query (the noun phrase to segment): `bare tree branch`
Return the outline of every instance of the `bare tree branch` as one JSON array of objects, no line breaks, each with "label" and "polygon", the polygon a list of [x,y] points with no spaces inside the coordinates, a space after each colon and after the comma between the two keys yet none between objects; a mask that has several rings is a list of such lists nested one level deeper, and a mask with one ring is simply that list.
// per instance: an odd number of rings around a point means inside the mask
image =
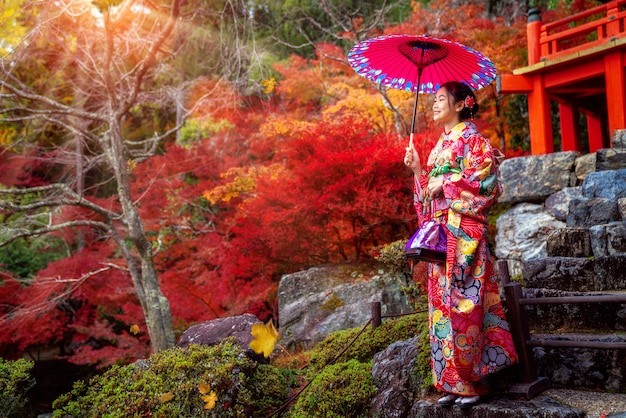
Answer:
[{"label": "bare tree branch", "polygon": [[65,184],[60,183],[50,184],[50,185],[26,188],[0,189],[0,196],[5,196],[12,197],[30,194],[57,192],[57,194],[46,197],[42,197],[40,201],[27,204],[15,204],[8,200],[0,199],[0,208],[16,211],[27,211],[47,207],[64,206],[69,205],[80,206],[91,210],[101,215],[106,219],[111,220],[121,219],[121,214],[106,209],[85,199],[73,191]]},{"label": "bare tree branch", "polygon": [[[10,237],[0,242],[0,248],[20,238],[22,238],[38,236],[53,232],[59,231],[70,228],[81,227],[90,227],[100,229],[107,232],[110,230],[110,225],[102,222],[82,220],[78,220],[76,221],[71,221],[56,225],[28,230],[22,232],[12,233]],[[8,232],[12,232],[9,228]]]}]

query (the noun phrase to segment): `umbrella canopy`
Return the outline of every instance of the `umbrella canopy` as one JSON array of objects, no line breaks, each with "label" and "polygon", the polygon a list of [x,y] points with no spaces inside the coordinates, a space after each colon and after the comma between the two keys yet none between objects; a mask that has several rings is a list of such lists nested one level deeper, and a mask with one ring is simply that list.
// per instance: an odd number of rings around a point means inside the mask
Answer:
[{"label": "umbrella canopy", "polygon": [[348,52],[348,61],[352,68],[360,75],[376,83],[390,88],[404,90],[415,93],[415,102],[411,134],[414,132],[418,93],[434,94],[447,81],[457,81],[467,84],[472,90],[477,90],[491,83],[496,78],[496,70],[492,61],[481,53],[462,44],[445,39],[427,36],[403,35],[380,36],[360,42]]}]

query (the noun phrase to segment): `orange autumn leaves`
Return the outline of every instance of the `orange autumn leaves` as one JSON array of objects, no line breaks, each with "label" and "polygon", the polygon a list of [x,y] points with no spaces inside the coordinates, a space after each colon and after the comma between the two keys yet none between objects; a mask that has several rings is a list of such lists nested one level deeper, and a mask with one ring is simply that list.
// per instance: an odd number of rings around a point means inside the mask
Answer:
[{"label": "orange autumn leaves", "polygon": [[[216,393],[211,390],[210,384],[206,383],[202,383],[197,387],[201,395],[200,398],[205,403],[203,409],[213,409],[216,405],[218,398]],[[167,392],[160,395],[159,400],[162,404],[170,401],[176,396],[171,392]]]}]

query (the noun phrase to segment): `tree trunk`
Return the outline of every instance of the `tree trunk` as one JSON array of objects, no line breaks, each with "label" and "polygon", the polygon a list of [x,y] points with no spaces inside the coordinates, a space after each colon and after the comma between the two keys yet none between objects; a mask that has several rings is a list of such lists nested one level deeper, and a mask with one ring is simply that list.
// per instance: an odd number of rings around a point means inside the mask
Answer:
[{"label": "tree trunk", "polygon": [[123,217],[132,245],[137,251],[141,268],[137,268],[135,260],[130,252],[124,252],[135,289],[143,310],[153,351],[158,352],[174,346],[175,340],[174,336],[172,316],[169,302],[160,289],[157,271],[154,261],[151,245],[145,234],[143,223],[131,198],[129,175],[121,130],[117,121],[113,121],[110,125],[110,152],[111,164],[115,171],[119,198],[123,211]]}]

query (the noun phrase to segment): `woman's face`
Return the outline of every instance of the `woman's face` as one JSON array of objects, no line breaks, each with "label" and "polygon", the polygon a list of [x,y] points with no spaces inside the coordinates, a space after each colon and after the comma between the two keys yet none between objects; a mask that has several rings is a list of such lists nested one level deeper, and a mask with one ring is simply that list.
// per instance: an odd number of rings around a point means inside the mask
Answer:
[{"label": "woman's face", "polygon": [[447,130],[460,122],[460,111],[463,106],[454,106],[453,101],[453,96],[449,95],[446,89],[442,87],[436,93],[432,109],[433,111],[433,120],[438,123],[443,124]]}]

